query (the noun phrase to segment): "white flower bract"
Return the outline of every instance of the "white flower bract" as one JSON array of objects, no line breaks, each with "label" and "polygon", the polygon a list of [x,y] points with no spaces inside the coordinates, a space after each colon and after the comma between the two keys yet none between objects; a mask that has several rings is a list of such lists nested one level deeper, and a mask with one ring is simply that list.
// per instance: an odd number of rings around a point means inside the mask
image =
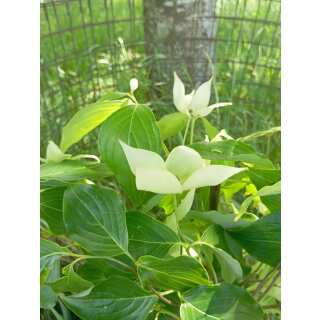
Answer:
[{"label": "white flower bract", "polygon": [[136,186],[138,190],[143,190],[161,194],[180,194],[185,191],[206,186],[214,186],[220,184],[232,176],[247,169],[220,165],[209,165],[194,149],[184,146],[179,146],[174,148],[170,153],[165,162],[157,153],[150,151],[132,147],[121,141],[120,142],[131,170],[136,177]]},{"label": "white flower bract", "polygon": [[190,94],[185,95],[185,87],[183,83],[176,73],[174,72],[173,100],[175,106],[179,112],[184,113],[198,117],[204,117],[208,115],[216,108],[220,107],[229,106],[233,103],[227,102],[213,104],[209,106],[209,102],[211,93],[211,86],[213,78],[211,78],[207,81],[202,84],[197,90],[193,90]]}]

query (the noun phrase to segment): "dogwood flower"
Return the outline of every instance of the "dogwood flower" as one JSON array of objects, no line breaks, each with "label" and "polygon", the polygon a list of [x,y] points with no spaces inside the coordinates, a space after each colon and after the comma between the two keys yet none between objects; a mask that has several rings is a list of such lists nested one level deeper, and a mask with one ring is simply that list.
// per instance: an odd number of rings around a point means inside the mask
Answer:
[{"label": "dogwood flower", "polygon": [[197,90],[193,90],[190,94],[185,95],[185,87],[183,83],[176,73],[175,71],[174,74],[173,99],[175,107],[182,113],[186,113],[189,117],[191,115],[195,117],[204,117],[210,114],[215,108],[227,106],[232,105],[232,103],[226,102],[213,104],[208,107],[211,93],[211,88],[212,78],[202,84]]},{"label": "dogwood flower", "polygon": [[146,150],[132,147],[119,140],[125,154],[131,170],[136,178],[136,186],[138,190],[148,191],[160,194],[180,194],[185,191],[207,186],[215,186],[220,184],[232,176],[247,169],[245,168],[238,168],[221,165],[209,165],[194,149],[184,146],[175,147],[170,153],[165,161],[156,153]]}]

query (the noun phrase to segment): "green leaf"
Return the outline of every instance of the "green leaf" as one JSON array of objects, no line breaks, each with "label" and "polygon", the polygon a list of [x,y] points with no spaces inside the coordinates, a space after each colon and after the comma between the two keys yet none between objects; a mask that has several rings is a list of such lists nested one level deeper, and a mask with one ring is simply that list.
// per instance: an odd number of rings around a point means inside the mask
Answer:
[{"label": "green leaf", "polygon": [[79,317],[84,320],[101,319],[115,320],[126,319],[132,319],[141,320],[145,319],[147,315],[154,305],[158,300],[158,298],[150,292],[144,290],[132,281],[126,278],[118,276],[111,276],[106,280],[99,283],[87,294],[73,295],[69,296],[61,295],[62,302]]},{"label": "green leaf", "polygon": [[50,229],[54,234],[59,235],[66,233],[66,232],[63,220],[63,214],[62,209],[63,197],[66,187],[54,187],[42,191],[40,194],[40,217],[46,221]]},{"label": "green leaf", "polygon": [[159,154],[161,147],[161,140],[159,128],[158,128],[152,111],[146,105],[134,105],[123,107],[112,115],[102,126],[99,133],[99,148],[102,159],[111,169],[114,173],[119,183],[130,200],[137,205],[141,204],[151,197],[151,193],[147,193],[136,189],[135,178],[130,168],[124,152],[119,142],[119,139],[132,147],[153,151]]},{"label": "green leaf", "polygon": [[42,182],[50,180],[55,181],[61,181],[65,182],[76,181],[93,178],[99,179],[105,177],[109,177],[113,175],[111,171],[105,164],[96,162],[89,161],[71,160],[66,160],[59,163],[52,163],[44,164],[40,166],[40,178]]},{"label": "green leaf", "polygon": [[52,289],[56,292],[70,292],[75,293],[83,291],[88,289],[94,286],[94,284],[84,279],[77,274],[74,270],[72,265],[67,265],[62,271],[65,276],[52,282],[48,283]]},{"label": "green leaf", "polygon": [[276,210],[280,210],[281,202],[281,195],[280,197],[281,191],[281,181],[278,181],[278,182],[271,186],[266,186],[261,189],[255,194],[245,199],[241,205],[239,212],[236,219],[237,220],[244,214],[251,203],[256,197],[269,196],[278,196],[273,200],[276,201],[274,205],[276,208]]},{"label": "green leaf", "polygon": [[160,258],[165,257],[168,253],[171,247],[179,241],[178,236],[168,227],[163,223],[153,218],[146,214],[136,211],[131,211],[126,214],[128,232],[129,236],[129,252],[136,258],[145,255],[150,255],[155,256]]},{"label": "green leaf", "polygon": [[83,278],[88,281],[94,283],[98,282],[107,278],[104,268],[104,261],[93,259],[91,260],[87,260],[85,264],[80,265],[77,270],[77,274],[82,278]]},{"label": "green leaf", "polygon": [[[45,284],[47,282],[50,277],[50,273],[53,268],[54,268],[56,261],[60,260],[61,255],[72,255],[72,252],[70,251],[66,248],[61,247],[58,245],[50,241],[41,239],[40,246],[40,282],[41,284]],[[66,249],[66,252],[64,252],[64,249]]]},{"label": "green leaf", "polygon": [[125,217],[125,209],[123,204],[114,190],[108,188],[95,185],[88,185],[81,184],[72,186],[65,191],[63,209],[65,226],[70,238],[77,242],[81,246],[89,252],[95,255],[104,256],[113,256],[121,254],[127,251],[128,243],[128,238]]},{"label": "green leaf", "polygon": [[224,141],[208,142],[203,142],[195,143],[189,146],[194,149],[204,158],[210,160],[215,160],[236,161],[240,162],[253,164],[257,167],[266,168],[273,168],[272,162],[263,155],[258,153],[253,147],[247,144],[233,140],[222,140]]},{"label": "green leaf", "polygon": [[[57,301],[58,296],[56,292],[54,292],[52,288],[46,283],[42,283],[44,284],[40,284],[40,308],[49,309],[54,307]],[[48,270],[46,282],[54,281],[60,277],[60,260],[58,259],[52,259],[51,262],[50,269]]]},{"label": "green leaf", "polygon": [[218,261],[220,265],[222,278],[228,283],[232,283],[236,280],[240,280],[243,275],[241,267],[238,261],[226,252],[220,248],[216,247],[220,241],[219,236],[216,231],[214,226],[209,226],[202,236],[200,240],[194,244],[197,245],[202,245],[206,246],[211,249],[212,252]]},{"label": "green leaf", "polygon": [[228,283],[232,283],[236,280],[238,280],[242,279],[243,275],[243,273],[240,265],[239,262],[226,252],[219,248],[213,247],[210,248],[213,250],[215,256],[219,263],[221,268],[221,274],[224,281]]},{"label": "green leaf", "polygon": [[253,223],[249,226],[240,230],[229,231],[230,236],[238,241],[248,253],[255,257],[260,261],[270,265],[274,267],[280,262],[281,258],[281,217],[280,213],[273,213],[261,218]]},{"label": "green leaf", "polygon": [[203,123],[205,130],[205,131],[208,136],[208,137],[210,140],[214,138],[219,132],[220,131],[213,126],[212,125],[206,118],[202,117],[201,119]]},{"label": "green leaf", "polygon": [[73,254],[67,247],[62,247],[55,243],[41,238],[40,243],[40,303],[40,307],[47,309],[54,307],[56,303],[57,299],[57,295],[47,283],[55,280],[60,277],[60,257],[64,255],[67,256]]},{"label": "green leaf", "polygon": [[247,291],[241,288],[231,284],[218,284],[220,285],[208,286],[200,286],[192,289],[184,293],[182,297],[185,303],[181,305],[180,313],[182,320],[200,320],[205,319],[238,320],[263,320],[263,312],[261,307]]},{"label": "green leaf", "polygon": [[254,168],[250,168],[247,172],[248,177],[249,177],[252,182],[256,187],[258,190],[266,186],[272,185],[281,180],[281,170],[279,169],[266,169]]},{"label": "green leaf", "polygon": [[127,93],[122,92],[108,91],[110,92],[106,92],[97,102],[111,101],[116,100],[122,100],[123,103],[128,103],[129,98],[129,94]]},{"label": "green leaf", "polygon": [[185,290],[196,285],[208,283],[208,277],[206,271],[196,259],[188,256],[180,256],[170,259],[160,259],[150,256],[141,256],[138,261],[138,271],[139,277],[146,289],[150,285],[160,290],[167,290],[171,289],[181,291]]},{"label": "green leaf", "polygon": [[215,256],[219,263],[221,268],[221,274],[223,279],[227,282],[231,283],[236,280],[240,280],[243,276],[241,267],[238,261],[236,260],[230,255],[222,249],[217,247],[221,241],[221,236],[217,231],[215,226],[209,226],[201,237],[200,241],[199,241],[194,244],[198,244],[206,246],[211,250],[213,255]]},{"label": "green leaf", "polygon": [[252,214],[248,214],[244,215],[241,219],[236,222],[234,221],[235,219],[238,215],[232,214],[223,214],[215,211],[203,212],[196,211],[192,210],[187,215],[187,217],[191,219],[204,220],[221,226],[226,229],[232,230],[233,229],[240,229],[247,226],[251,225],[257,218],[256,216]]},{"label": "green leaf", "polygon": [[40,255],[41,259],[46,259],[54,255],[60,255],[58,256],[67,255],[72,255],[73,253],[66,247],[62,247],[55,243],[51,241],[43,239],[40,239]]},{"label": "green leaf", "polygon": [[162,139],[165,140],[172,136],[176,135],[177,134],[181,131],[185,129],[187,122],[188,118],[186,114],[178,112],[179,113],[173,113],[165,115],[157,122],[158,126],[160,130]]},{"label": "green leaf", "polygon": [[60,145],[61,150],[64,152],[72,145],[80,140],[87,134],[98,126],[103,122],[114,112],[119,109],[123,102],[122,100],[115,100],[113,101],[103,101],[88,105],[81,109],[76,113],[62,130],[62,137]]},{"label": "green leaf", "polygon": [[160,194],[156,194],[145,203],[139,210],[145,213],[147,213],[151,210],[161,202],[165,196],[166,195]]}]

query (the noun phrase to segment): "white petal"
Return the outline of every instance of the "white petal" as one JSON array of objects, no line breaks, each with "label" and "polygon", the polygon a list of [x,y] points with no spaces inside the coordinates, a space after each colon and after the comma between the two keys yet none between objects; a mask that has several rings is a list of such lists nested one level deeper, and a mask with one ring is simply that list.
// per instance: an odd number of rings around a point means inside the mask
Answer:
[{"label": "white petal", "polygon": [[229,106],[233,104],[231,103],[218,103],[214,104],[209,106],[209,107],[196,110],[195,115],[197,115],[203,117],[207,116],[209,114],[215,109],[221,107]]},{"label": "white petal", "polygon": [[182,188],[180,183],[176,177],[171,173],[164,169],[154,168],[136,167],[136,185],[138,190],[143,190],[152,192],[160,194],[175,194],[182,193]]},{"label": "white petal", "polygon": [[180,112],[179,107],[182,100],[185,96],[185,89],[184,85],[176,73],[175,71],[174,74],[174,81],[173,92],[173,96],[174,104]]},{"label": "white petal", "polygon": [[193,90],[190,94],[186,95],[176,104],[176,108],[182,113],[188,113],[188,108],[192,99],[193,95],[194,95],[194,91]]},{"label": "white petal", "polygon": [[196,111],[196,110],[204,108],[208,106],[210,98],[212,78],[211,79],[201,85],[196,91],[193,97],[189,106],[189,110]]},{"label": "white petal", "polygon": [[195,189],[191,189],[187,194],[175,211],[175,213],[177,220],[178,221],[182,220],[186,214],[190,211],[194,199]]},{"label": "white petal", "polygon": [[196,116],[204,117],[210,114],[213,110],[212,108],[206,107],[195,111],[194,114]]},{"label": "white petal", "polygon": [[210,165],[198,170],[191,175],[183,184],[183,190],[187,190],[207,186],[215,186],[220,184],[232,176],[247,169],[248,168],[239,168],[221,165]]},{"label": "white petal", "polygon": [[209,106],[208,108],[212,108],[213,109],[221,107],[230,106],[233,104],[230,102],[222,102],[220,103],[216,103]]},{"label": "white petal", "polygon": [[204,162],[200,155],[193,149],[185,146],[178,146],[171,151],[165,163],[168,170],[177,176],[181,179],[185,179],[186,178],[195,171],[203,167],[204,166]]},{"label": "white petal", "polygon": [[134,175],[135,173],[136,175],[136,168],[138,167],[151,168],[160,168],[165,169],[166,167],[164,161],[161,157],[161,156],[154,152],[142,149],[132,147],[123,142],[119,140],[128,161],[130,168]]}]

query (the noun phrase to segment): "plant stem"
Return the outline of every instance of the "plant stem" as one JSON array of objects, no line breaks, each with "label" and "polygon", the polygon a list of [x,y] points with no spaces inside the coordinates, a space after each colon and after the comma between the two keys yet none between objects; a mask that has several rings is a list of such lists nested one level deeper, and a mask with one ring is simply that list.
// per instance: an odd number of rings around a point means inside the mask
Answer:
[{"label": "plant stem", "polygon": [[281,308],[281,303],[278,303],[276,304],[264,306],[261,307],[264,309],[276,309]]},{"label": "plant stem", "polygon": [[191,144],[193,143],[194,129],[196,118],[194,117],[192,117],[191,121],[191,125],[190,140],[190,144]]},{"label": "plant stem", "polygon": [[[183,235],[181,231],[180,230],[176,214],[176,211],[178,206],[177,205],[177,201],[176,196],[174,193],[173,197],[175,209],[174,213],[176,225],[178,234],[181,241],[181,242],[185,242],[184,236]],[[181,246],[180,249],[180,255],[182,255],[183,246]]]},{"label": "plant stem", "polygon": [[268,279],[272,274],[273,272],[277,270],[280,265],[280,262],[277,266],[269,271],[266,276],[262,279],[260,283],[257,287],[253,294],[254,295],[258,294],[258,293],[266,283],[269,279]]},{"label": "plant stem", "polygon": [[186,128],[183,139],[182,144],[183,145],[185,145],[185,143],[187,136],[188,131],[190,123],[190,118],[188,115],[188,118]]},{"label": "plant stem", "polygon": [[129,94],[129,96],[133,102],[135,102],[137,105],[138,103],[135,97],[132,92]]},{"label": "plant stem", "polygon": [[148,286],[151,291],[156,295],[158,296],[160,300],[161,300],[167,304],[171,305],[172,306],[179,307],[181,306],[174,303],[170,300],[162,296],[158,291],[154,289],[154,288],[151,284]]},{"label": "plant stem", "polygon": [[263,264],[261,261],[260,263],[256,269],[240,282],[241,287],[242,286],[246,286],[257,273],[261,268],[263,265]]},{"label": "plant stem", "polygon": [[257,302],[261,302],[268,293],[272,288],[280,276],[281,275],[281,271],[279,270],[277,274],[275,275],[273,279],[270,283],[266,289],[257,300],[259,301]]}]

